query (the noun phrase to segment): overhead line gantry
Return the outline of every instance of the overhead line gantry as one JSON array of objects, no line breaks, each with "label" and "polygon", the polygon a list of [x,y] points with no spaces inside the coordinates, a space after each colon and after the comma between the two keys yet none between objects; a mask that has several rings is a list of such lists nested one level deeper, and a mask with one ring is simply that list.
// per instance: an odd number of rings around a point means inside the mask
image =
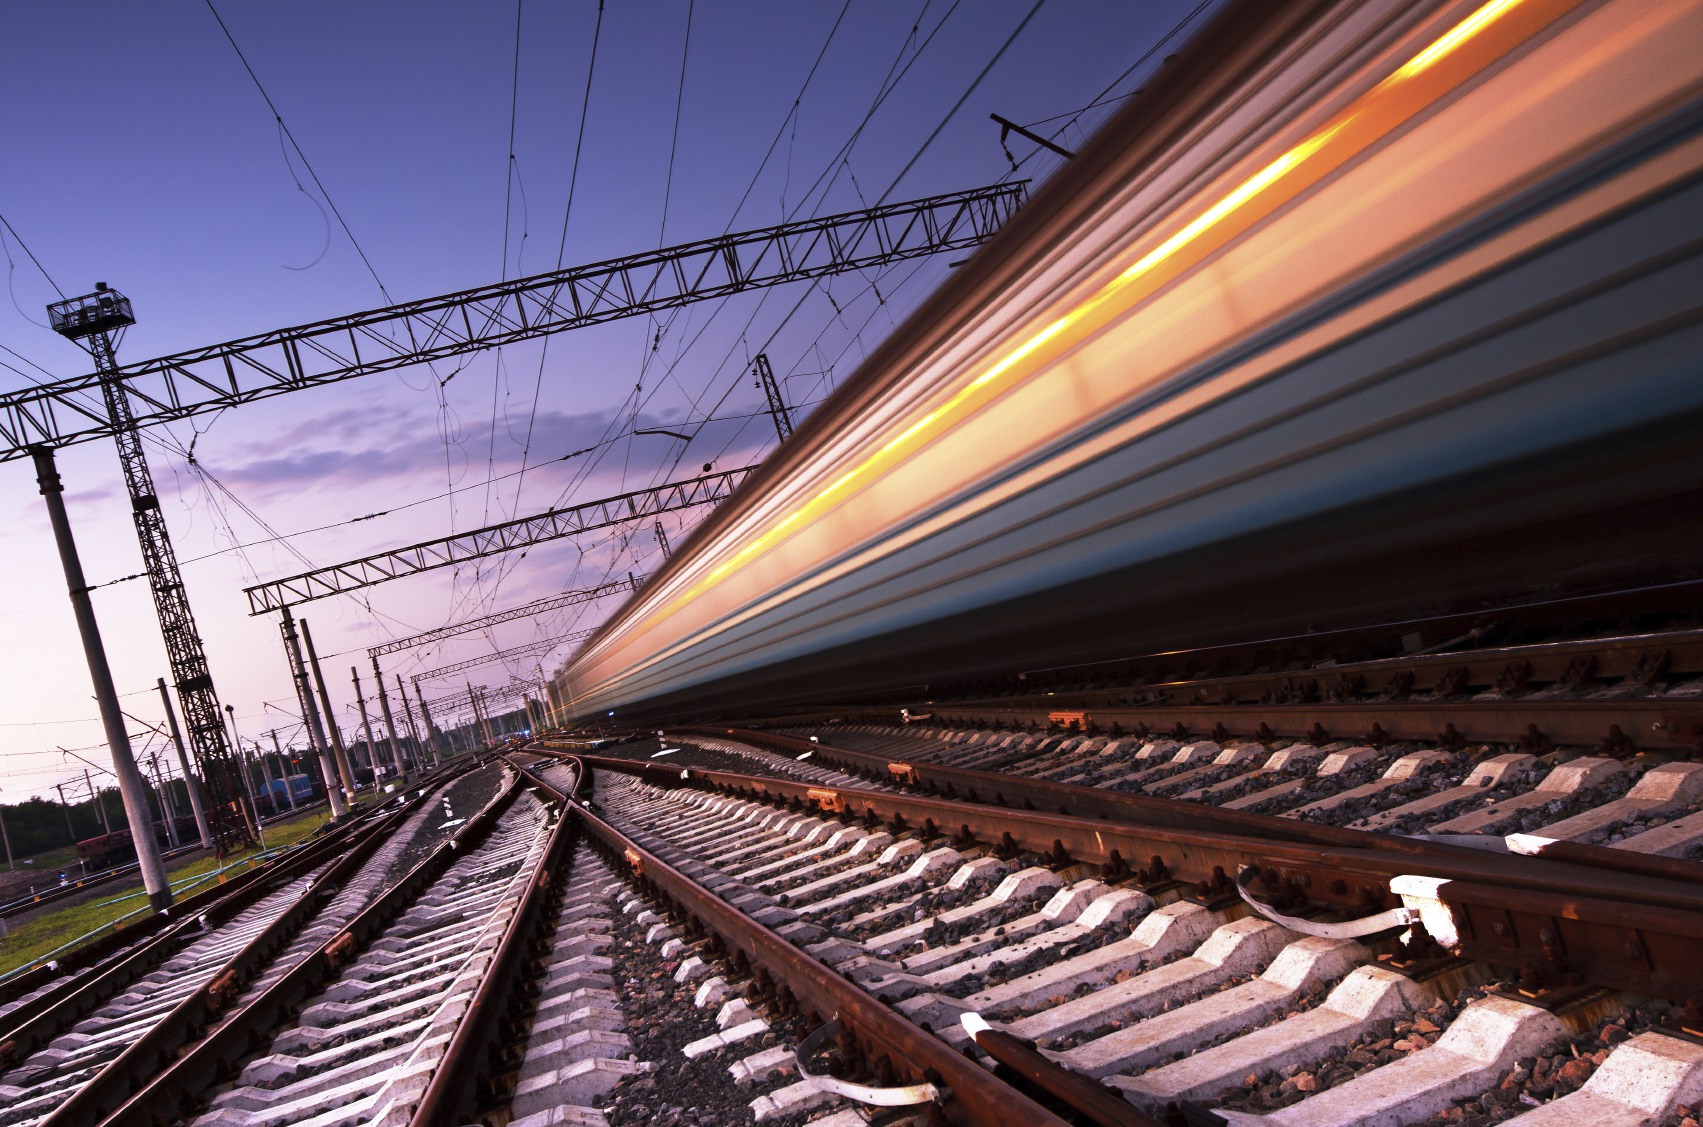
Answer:
[{"label": "overhead line gantry", "polygon": [[570,506],[384,552],[245,588],[252,616],[372,586],[425,571],[446,567],[584,532],[654,517],[661,513],[724,501],[755,467],[745,466]]},{"label": "overhead line gantry", "polygon": [[[981,244],[1023,203],[1025,184],[1003,184],[733,234],[287,328],[120,367],[112,335],[134,322],[127,298],[108,290],[50,307],[56,329],[89,347],[96,372],[0,395],[0,463],[32,456],[54,523],[107,727],[118,723],[114,693],[100,689],[106,663],[64,511],[52,452],[60,447],[107,436],[117,438],[162,629],[202,774],[220,818],[219,841],[228,848],[247,832],[231,804],[239,792],[228,787],[235,770],[204,653],[142,451],[138,430],[286,393],[796,280],[818,278]],[[306,717],[317,720],[303,664],[296,654],[289,605],[530,543],[618,521],[546,531],[573,509],[555,512],[358,561],[321,583],[314,572],[293,578],[309,585],[293,599],[287,581],[267,586],[256,611],[275,608]],[[661,487],[643,516],[722,499],[743,470]],[[159,905],[170,901],[161,867],[143,858],[151,898]],[[327,750],[318,723],[309,724],[322,758]],[[434,562],[427,557],[434,546],[450,554]],[[465,544],[472,554],[451,555]]]},{"label": "overhead line gantry", "polygon": [[487,654],[428,671],[413,675],[410,680],[415,683],[447,676],[494,662],[520,659],[526,657],[538,657],[562,645],[585,640],[595,633],[595,629],[586,629],[528,643],[508,649]]},{"label": "overhead line gantry", "polygon": [[540,336],[794,281],[871,268],[944,251],[971,248],[989,239],[1023,202],[1026,181],[952,193],[727,235],[274,331],[0,395],[0,461],[20,459],[37,447],[56,448],[115,434],[121,426],[85,398],[111,380],[122,384],[133,402],[131,421],[137,427],[182,419],[302,389],[497,347]]},{"label": "overhead line gantry", "polygon": [[528,618],[600,599],[615,594],[636,590],[644,582],[644,576],[629,576],[592,587],[548,596],[520,606],[470,619],[404,638],[387,641],[367,649],[368,656],[373,659],[519,619]]}]

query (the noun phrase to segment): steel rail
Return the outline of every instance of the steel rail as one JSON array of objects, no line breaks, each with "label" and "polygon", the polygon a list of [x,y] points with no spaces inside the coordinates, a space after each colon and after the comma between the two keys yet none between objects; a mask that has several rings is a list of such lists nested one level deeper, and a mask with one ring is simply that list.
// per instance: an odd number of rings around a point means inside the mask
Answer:
[{"label": "steel rail", "polygon": [[371,827],[352,822],[244,874],[242,885],[207,890],[217,894],[197,903],[187,899],[171,910],[177,922],[147,943],[127,948],[118,956],[25,1001],[4,1016],[5,1026],[0,1035],[0,1068],[10,1067],[172,956],[185,940],[196,938],[208,928],[222,925],[272,890],[277,882],[287,880],[321,863]]},{"label": "steel rail", "polygon": [[181,1051],[224,1015],[243,989],[250,985],[390,836],[429,798],[422,791],[405,804],[370,824],[351,848],[311,885],[296,902],[223,963],[203,986],[189,994],[40,1122],[44,1125],[96,1124],[167,1066]]},{"label": "steel rail", "polygon": [[[326,854],[339,849],[356,827],[353,822],[258,866],[213,889],[207,889],[118,934],[124,944],[113,957],[92,961],[86,969],[69,975],[63,982],[23,1000],[7,1013],[0,1028],[0,1067],[10,1067],[64,1028],[93,1011],[108,998],[166,961],[185,939],[200,933],[203,919],[223,921],[266,894],[274,878],[288,878],[324,860]],[[35,979],[46,979],[67,969],[64,961],[54,967],[41,967]],[[28,980],[23,985],[35,990],[42,982]],[[89,959],[90,947],[72,953]]]},{"label": "steel rail", "polygon": [[[1591,979],[1678,998],[1703,996],[1703,974],[1689,930],[1670,930],[1674,919],[1703,920],[1703,883],[1610,873],[1538,857],[1512,857],[1417,840],[1407,854],[1366,848],[1382,835],[1357,833],[1361,847],[1333,846],[1201,829],[1177,829],[850,787],[827,788],[797,781],[580,755],[589,766],[633,775],[660,787],[704,789],[838,819],[946,840],[959,850],[991,845],[998,855],[1035,854],[1056,868],[1084,861],[1101,867],[1103,880],[1133,879],[1156,895],[1173,891],[1208,905],[1236,897],[1232,876],[1248,865],[1257,865],[1266,895],[1277,905],[1313,903],[1352,917],[1402,906],[1397,880],[1444,882],[1445,887],[1502,888],[1510,906],[1522,896],[1545,897],[1544,909],[1567,905],[1569,943],[1564,961]],[[1552,939],[1561,927],[1546,915],[1510,932],[1517,944],[1500,950],[1500,961],[1536,975],[1554,961],[1551,946],[1540,940],[1546,926]],[[1627,945],[1627,935],[1647,933],[1677,940]]]},{"label": "steel rail", "polygon": [[[1291,704],[1164,704],[1070,710],[1069,720],[1133,733],[1178,738],[1293,740],[1320,743],[1344,737],[1377,746],[1397,741],[1422,741],[1454,749],[1469,743],[1507,743],[1542,751],[1555,746],[1593,746],[1615,754],[1627,754],[1639,747],[1681,750],[1703,747],[1703,701],[1652,698],[1611,700],[1510,700],[1362,701]],[[1057,708],[957,707],[937,709],[964,722],[1023,727],[1033,723],[1043,728],[1061,715]]]},{"label": "steel rail", "polygon": [[1425,847],[1409,839],[1124,792],[1067,784],[986,770],[907,761],[773,732],[703,726],[670,727],[673,734],[689,738],[694,733],[733,739],[793,757],[808,751],[814,759],[868,779],[919,789],[923,794],[1021,810],[1047,810],[1083,817],[1189,831],[1206,829],[1286,841],[1417,854],[1425,852]]},{"label": "steel rail", "polygon": [[974,1044],[996,1062],[1073,1107],[1085,1121],[1100,1127],[1162,1127],[1159,1122],[1136,1108],[1110,1089],[1086,1076],[1064,1070],[1032,1044],[1010,1033],[984,1026],[972,1029],[973,1022],[965,1021],[965,1028]]},{"label": "steel rail", "polygon": [[1647,906],[1629,912],[1622,904],[1560,892],[1462,880],[1418,881],[1406,877],[1395,886],[1408,904],[1418,904],[1420,920],[1434,940],[1461,957],[1520,969],[1523,989],[1542,989],[1587,984],[1682,1001],[1697,999],[1703,989],[1703,970],[1698,969],[1698,951],[1703,948],[1703,913]]},{"label": "steel rail", "polygon": [[[1426,854],[1437,844],[1419,836],[1400,836],[1343,828],[1177,800],[1076,785],[987,770],[908,762],[776,733],[736,729],[687,727],[673,729],[678,733],[702,732],[720,737],[726,736],[793,756],[808,750],[819,760],[864,777],[951,798],[961,797],[1019,809],[1054,810],[1075,815],[1182,829],[1215,829],[1228,833],[1410,855]],[[1526,854],[1634,875],[1689,882],[1703,881],[1703,867],[1694,862],[1568,842],[1549,842],[1527,834]]]},{"label": "steel rail", "polygon": [[[44,962],[0,986],[0,1003],[13,1001],[34,992],[60,974],[79,974],[91,968],[114,966],[137,951],[136,944],[145,941],[156,942],[192,924],[227,897],[242,896],[245,889],[266,881],[279,871],[278,867],[294,863],[299,855],[293,849],[173,904],[163,912],[151,915],[50,962]],[[22,1016],[48,1004],[63,990],[74,988],[73,979],[12,1009],[1,1020],[22,1021]],[[317,848],[323,843],[340,840],[361,824],[356,819],[337,825],[329,825],[326,831],[298,845],[299,849]]]},{"label": "steel rail", "polygon": [[580,825],[568,812],[567,796],[504,756],[520,777],[541,793],[557,815],[542,861],[511,918],[488,965],[409,1120],[411,1127],[457,1127],[477,1119],[479,1089],[493,1087],[491,1076],[503,1067],[499,1061],[501,1020],[522,993],[536,943],[547,920],[547,912],[568,872],[571,843]]},{"label": "steel rail", "polygon": [[[438,879],[460,853],[487,835],[501,813],[521,792],[523,781],[517,777],[459,829],[352,919],[346,928],[312,952],[241,1009],[233,1013],[194,1046],[153,1076],[121,1105],[97,1121],[105,1127],[162,1127],[192,1116],[204,1093],[247,1059],[253,1042],[291,1019],[301,1004],[335,978],[340,968]],[[49,1118],[40,1127],[69,1127]]]},{"label": "steel rail", "polygon": [[[1061,864],[1084,862],[1120,870],[1154,869],[1153,860],[1163,861],[1161,880],[1213,885],[1234,896],[1215,870],[1232,877],[1242,865],[1267,860],[1300,879],[1310,899],[1349,910],[1386,906],[1369,901],[1368,890],[1386,899],[1387,888],[1370,888],[1365,882],[1383,883],[1398,875],[1413,874],[1562,893],[1576,892],[1606,899],[1703,913],[1703,881],[1605,872],[1549,857],[1508,855],[1417,838],[1394,838],[1364,831],[1342,831],[1341,841],[1306,841],[1260,832],[1287,829],[1290,819],[1254,814],[1249,824],[1232,831],[1202,822],[1187,824],[1187,811],[1211,809],[1184,802],[1180,826],[1016,807],[925,795],[909,791],[826,786],[797,780],[577,754],[592,767],[633,775],[657,786],[708,789],[839,818],[915,830],[965,842],[1039,854]],[[1362,884],[1339,889],[1317,880],[1320,866],[1334,865]],[[1375,847],[1390,842],[1408,847],[1400,852]],[[1686,876],[1703,873],[1703,867],[1692,862]]]},{"label": "steel rail", "polygon": [[[582,805],[572,807],[593,838],[613,857],[622,858],[637,878],[717,937],[732,956],[743,958],[793,998],[806,1017],[815,1016],[814,1025],[837,1018],[844,1033],[875,1066],[909,1082],[924,1082],[947,1088],[950,1095],[939,1109],[948,1122],[974,1127],[1064,1127],[1066,1122],[926,1031],[680,872]],[[583,760],[599,767],[607,761]]]}]

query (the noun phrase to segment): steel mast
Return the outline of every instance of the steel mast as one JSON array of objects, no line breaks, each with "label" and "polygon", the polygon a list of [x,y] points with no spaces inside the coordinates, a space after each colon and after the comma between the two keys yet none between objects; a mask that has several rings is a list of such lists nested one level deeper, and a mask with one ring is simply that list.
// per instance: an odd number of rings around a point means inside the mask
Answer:
[{"label": "steel mast", "polygon": [[207,813],[218,850],[225,854],[253,840],[241,812],[235,765],[204,651],[157,496],[124,381],[116,360],[117,338],[135,321],[129,299],[97,282],[96,293],[47,306],[52,329],[83,347],[94,362],[121,462],[147,576],[194,757],[209,798]]}]

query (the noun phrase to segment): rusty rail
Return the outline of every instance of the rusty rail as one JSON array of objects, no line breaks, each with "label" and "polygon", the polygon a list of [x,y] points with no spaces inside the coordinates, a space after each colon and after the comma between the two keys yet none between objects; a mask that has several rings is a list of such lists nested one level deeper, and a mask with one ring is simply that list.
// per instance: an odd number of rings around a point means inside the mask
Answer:
[{"label": "rusty rail", "polygon": [[1141,670],[1143,684],[1049,690],[1043,685],[1028,693],[908,702],[914,710],[923,706],[948,715],[960,710],[1015,709],[1044,712],[1061,708],[1090,710],[1170,704],[1261,704],[1343,702],[1364,698],[1399,700],[1416,693],[1441,693],[1456,697],[1489,690],[1517,693],[1541,686],[1566,685],[1582,691],[1614,680],[1652,687],[1658,679],[1703,674],[1703,629],[1419,653],[1266,672],[1200,674],[1191,654],[1171,656],[1169,669],[1157,665]]},{"label": "rusty rail", "polygon": [[[1081,725],[1186,740],[1193,738],[1283,740],[1323,743],[1340,737],[1378,746],[1397,741],[1421,741],[1455,749],[1469,743],[1506,743],[1539,752],[1558,746],[1584,746],[1623,756],[1640,749],[1690,751],[1703,747],[1703,701],[1651,698],[1614,700],[1388,701],[1375,700],[1286,704],[1158,704],[1141,706],[1072,708],[1070,719]],[[1046,727],[1055,717],[1056,709],[957,705],[936,710],[961,723]]]},{"label": "rusty rail", "polygon": [[[1346,847],[1420,856],[1430,850],[1414,840],[1143,795],[1075,785],[989,771],[918,762],[895,763],[890,756],[860,752],[777,733],[713,727],[683,727],[670,730],[684,737],[694,733],[731,738],[791,756],[811,751],[813,760],[871,780],[903,785],[922,795],[1030,811],[1054,811],[1079,817],[1194,832],[1204,830],[1331,847]],[[915,783],[900,783],[899,774]]]},{"label": "rusty rail", "polygon": [[[1695,960],[1691,927],[1675,921],[1703,921],[1703,883],[1607,872],[1541,857],[1511,856],[1410,839],[1404,853],[1368,848],[1380,835],[1346,831],[1356,844],[1319,844],[1207,828],[1189,829],[986,805],[897,791],[836,788],[837,811],[823,809],[820,786],[789,780],[582,756],[590,766],[631,774],[659,786],[699,788],[899,832],[909,830],[963,849],[986,845],[1001,855],[1036,854],[1055,867],[1083,861],[1101,867],[1103,880],[1132,879],[1153,893],[1174,892],[1208,904],[1236,895],[1230,878],[1244,865],[1258,865],[1265,897],[1279,907],[1313,903],[1352,917],[1402,906],[1403,898],[1391,885],[1400,878],[1424,879],[1461,889],[1502,888],[1510,911],[1521,915],[1512,944],[1472,956],[1539,977],[1551,975],[1557,960],[1555,945],[1543,936],[1566,934],[1561,961],[1587,979],[1668,997],[1703,997],[1703,967]],[[1673,938],[1676,942],[1639,940],[1635,957],[1627,946],[1628,932]]]},{"label": "rusty rail", "polygon": [[971,1030],[970,1023],[966,1022],[971,1041],[994,1061],[1077,1110],[1080,1118],[1096,1127],[1161,1127],[1160,1123],[1136,1108],[1110,1089],[1089,1077],[1064,1070],[1035,1048],[1033,1044],[1004,1031],[983,1027]]},{"label": "rusty rail", "polygon": [[517,999],[528,971],[531,949],[547,919],[547,911],[566,874],[570,845],[580,823],[568,813],[568,795],[526,772],[512,758],[502,757],[544,794],[558,814],[540,866],[509,923],[485,973],[410,1118],[410,1127],[455,1127],[477,1119],[479,1090],[492,1088],[491,1076],[502,1067],[496,1056],[500,1048],[500,1021]]},{"label": "rusty rail", "polygon": [[[920,763],[895,764],[888,756],[859,752],[776,733],[722,728],[679,728],[678,733],[700,732],[731,737],[789,755],[809,750],[817,760],[867,778],[917,790],[926,795],[957,798],[1026,810],[1045,810],[1147,826],[1186,829],[1210,829],[1231,834],[1416,856],[1436,854],[1437,843],[1414,837],[1362,831],[1169,799],[1056,782],[984,770]],[[1568,842],[1547,842],[1527,854],[1599,869],[1680,882],[1703,882],[1703,867],[1696,862]]]},{"label": "rusty rail", "polygon": [[[942,1085],[951,1093],[940,1109],[947,1121],[972,1127],[1065,1127],[1067,1122],[994,1076],[901,1015],[710,892],[582,806],[573,807],[589,833],[608,853],[633,870],[636,877],[718,938],[734,960],[749,965],[759,977],[766,977],[818,1025],[837,1017],[842,1029],[841,1048],[853,1043],[878,1073],[887,1073],[903,1082]],[[596,767],[606,762],[581,757]]]}]

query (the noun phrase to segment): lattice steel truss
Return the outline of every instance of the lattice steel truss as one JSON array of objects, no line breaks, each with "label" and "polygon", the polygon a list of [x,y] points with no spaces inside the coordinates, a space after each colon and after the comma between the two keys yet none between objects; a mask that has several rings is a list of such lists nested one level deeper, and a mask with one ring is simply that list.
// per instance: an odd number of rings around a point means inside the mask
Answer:
[{"label": "lattice steel truss", "polygon": [[493,662],[540,656],[562,645],[587,639],[597,631],[593,628],[577,631],[551,638],[539,640],[505,650],[491,653],[411,676],[411,682],[416,683],[454,674]]},{"label": "lattice steel truss", "polygon": [[610,595],[636,590],[645,581],[643,576],[630,576],[593,587],[549,596],[521,606],[463,621],[411,636],[382,643],[367,650],[367,655],[372,659],[511,621],[535,616],[601,599]]},{"label": "lattice steel truss", "polygon": [[766,354],[759,352],[753,361],[759,384],[764,393],[768,411],[772,419],[780,441],[785,442],[793,434],[793,425],[779,385]]},{"label": "lattice steel truss", "polygon": [[661,513],[721,502],[734,490],[755,467],[742,467],[572,506],[386,552],[246,588],[251,616],[443,567],[451,566],[510,550],[626,522],[649,518]]},{"label": "lattice steel truss", "polygon": [[98,331],[73,337],[88,351],[101,378],[100,386],[120,458],[146,572],[195,761],[205,792],[205,809],[220,855],[249,844],[253,837],[237,803],[243,793],[222,712],[141,441],[117,362],[114,332]]},{"label": "lattice steel truss", "polygon": [[[500,704],[537,696],[538,685],[523,681],[512,681],[507,685],[478,689],[482,702]],[[455,716],[472,706],[472,694],[465,691],[426,702],[428,708],[436,715]]]},{"label": "lattice steel truss", "polygon": [[[973,247],[989,239],[1022,203],[1026,186],[1020,181],[728,235],[275,331],[142,362],[114,371],[135,403],[130,425],[143,426],[192,416],[288,392],[503,345],[516,341],[782,283],[868,268],[939,252]],[[83,397],[109,377],[98,373],[0,395],[0,462],[21,458],[34,446],[58,447],[113,434],[116,425]]]}]

